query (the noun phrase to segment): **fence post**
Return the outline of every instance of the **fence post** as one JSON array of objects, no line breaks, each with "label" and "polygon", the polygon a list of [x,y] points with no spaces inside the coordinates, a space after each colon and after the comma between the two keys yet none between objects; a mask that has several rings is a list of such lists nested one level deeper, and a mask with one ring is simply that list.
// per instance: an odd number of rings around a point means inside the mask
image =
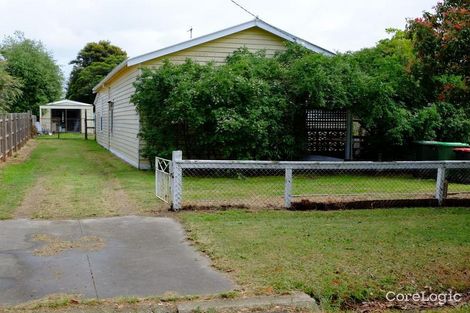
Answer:
[{"label": "fence post", "polygon": [[18,147],[21,148],[22,148],[23,140],[22,141],[23,125],[22,127],[23,118],[22,114],[19,114],[18,125],[17,132],[18,130]]},{"label": "fence post", "polygon": [[8,122],[9,126],[8,131],[8,156],[10,156],[10,158],[13,154],[13,118],[13,114],[11,113],[10,112]]},{"label": "fence post", "polygon": [[285,208],[289,208],[291,207],[292,189],[292,168],[285,168],[285,179],[284,198],[284,206]]},{"label": "fence post", "polygon": [[84,121],[85,135],[84,133],[85,140],[88,140],[88,132],[87,117],[87,113],[85,109],[85,117]]},{"label": "fence post", "polygon": [[441,206],[443,203],[447,195],[446,180],[446,169],[444,166],[440,166],[437,171],[436,186],[435,197],[438,201],[438,205]]},{"label": "fence post", "polygon": [[[159,196],[158,195],[158,164],[157,157],[155,157],[154,162],[154,167],[155,183],[155,195]],[[171,168],[170,170],[170,176],[171,174]],[[171,186],[170,187],[171,189]]]},{"label": "fence post", "polygon": [[30,111],[29,113],[29,118],[27,132],[27,137],[28,139],[32,137],[31,134],[32,136],[32,129],[34,125],[35,127],[35,118],[31,113]]},{"label": "fence post", "polygon": [[3,121],[2,126],[2,130],[3,136],[2,134],[3,140],[2,138],[2,143],[3,149],[2,147],[3,154],[2,156],[4,161],[6,161],[7,153],[7,114],[3,114],[2,121]]},{"label": "fence post", "polygon": [[15,153],[18,149],[17,132],[18,134],[17,128],[18,130],[18,117],[16,113],[12,113],[12,121],[13,119],[12,128],[12,136],[13,144],[12,142],[13,147],[13,151],[15,151]]},{"label": "fence post", "polygon": [[182,195],[182,171],[181,167],[179,163],[182,159],[182,151],[178,150],[179,151],[173,151],[172,154],[171,172],[172,178],[171,195],[172,193],[172,202],[171,206],[173,210],[177,211],[181,209]]},{"label": "fence post", "polygon": [[22,114],[20,117],[20,137],[21,147],[23,147],[25,143],[25,130],[24,132],[25,126],[25,115],[27,114]]},{"label": "fence post", "polygon": [[0,114],[0,158],[4,161],[6,161],[6,133],[5,128],[4,126],[6,122],[5,121],[6,119],[4,114]]}]

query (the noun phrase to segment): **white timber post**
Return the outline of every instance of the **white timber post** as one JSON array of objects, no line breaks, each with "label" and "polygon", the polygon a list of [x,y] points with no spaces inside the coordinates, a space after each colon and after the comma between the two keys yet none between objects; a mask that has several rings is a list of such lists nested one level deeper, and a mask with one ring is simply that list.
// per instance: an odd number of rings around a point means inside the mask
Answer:
[{"label": "white timber post", "polygon": [[[155,183],[155,195],[158,196],[158,166],[158,159],[159,158],[155,157],[154,163],[154,167]],[[171,169],[169,170],[171,171]],[[171,176],[171,172],[170,173]],[[171,186],[170,187],[171,189]]]},{"label": "white timber post", "polygon": [[179,151],[173,151],[172,154],[171,172],[172,178],[171,195],[172,193],[172,202],[171,206],[174,211],[177,211],[181,209],[182,195],[182,170],[180,164],[178,163],[182,161],[182,151],[178,150]]},{"label": "white timber post", "polygon": [[446,169],[444,166],[440,166],[437,171],[436,186],[435,197],[438,201],[438,205],[441,206],[446,197],[447,190],[446,181]]},{"label": "white timber post", "polygon": [[292,188],[292,168],[285,168],[285,179],[284,198],[284,207],[287,208],[291,208]]}]

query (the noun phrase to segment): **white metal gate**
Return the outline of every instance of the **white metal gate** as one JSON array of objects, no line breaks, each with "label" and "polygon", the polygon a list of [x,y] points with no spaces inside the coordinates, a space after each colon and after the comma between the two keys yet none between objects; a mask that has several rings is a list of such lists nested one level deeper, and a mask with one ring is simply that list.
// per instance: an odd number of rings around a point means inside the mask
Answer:
[{"label": "white metal gate", "polygon": [[167,203],[171,204],[172,201],[171,196],[172,175],[171,172],[171,161],[163,158],[156,157],[155,162],[156,192],[156,196],[160,199]]}]

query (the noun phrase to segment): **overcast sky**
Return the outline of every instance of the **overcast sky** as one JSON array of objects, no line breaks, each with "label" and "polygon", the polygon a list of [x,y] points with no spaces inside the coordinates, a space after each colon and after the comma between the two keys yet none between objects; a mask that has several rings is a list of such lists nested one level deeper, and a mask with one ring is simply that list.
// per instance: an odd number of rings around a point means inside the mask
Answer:
[{"label": "overcast sky", "polygon": [[[126,50],[129,56],[134,56],[189,39],[188,28],[193,27],[193,37],[199,36],[250,20],[252,17],[233,4],[230,0],[50,0],[0,0],[0,36],[10,35],[16,30],[23,31],[28,38],[41,40],[53,54],[67,76],[71,68],[68,63],[87,42],[106,39]],[[292,0],[284,1],[262,0],[237,0],[243,5],[267,22],[306,40],[330,50],[342,52],[372,46],[380,39],[386,37],[385,28],[390,27],[404,29],[407,18],[421,16],[423,10],[431,10],[438,0]]]}]

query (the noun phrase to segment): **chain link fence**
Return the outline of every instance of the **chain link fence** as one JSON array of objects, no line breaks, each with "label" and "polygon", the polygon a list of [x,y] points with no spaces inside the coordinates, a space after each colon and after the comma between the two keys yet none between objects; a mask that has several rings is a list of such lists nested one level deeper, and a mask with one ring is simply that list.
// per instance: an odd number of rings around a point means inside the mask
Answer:
[{"label": "chain link fence", "polygon": [[157,195],[165,191],[169,196],[165,197],[174,209],[187,208],[219,208],[223,207],[315,209],[354,208],[404,206],[440,205],[448,203],[470,204],[470,161],[377,162],[282,162],[246,161],[182,160],[178,151],[169,164],[168,171],[157,171]]}]

